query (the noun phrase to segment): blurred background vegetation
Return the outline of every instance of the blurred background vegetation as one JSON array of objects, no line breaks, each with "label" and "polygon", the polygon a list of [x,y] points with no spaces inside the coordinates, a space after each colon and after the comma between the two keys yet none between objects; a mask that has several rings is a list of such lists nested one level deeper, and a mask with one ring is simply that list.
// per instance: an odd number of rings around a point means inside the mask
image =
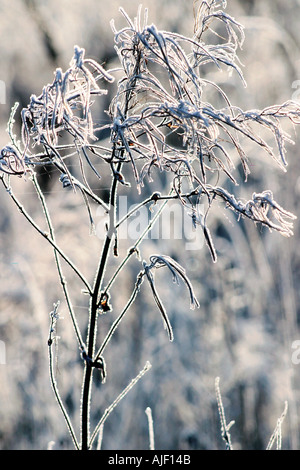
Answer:
[{"label": "blurred background vegetation", "polygon": [[[218,262],[213,264],[206,246],[185,252],[183,240],[150,240],[141,246],[143,258],[154,252],[172,256],[186,268],[202,307],[189,311],[187,291],[159,273],[159,289],[173,325],[175,340],[170,344],[149,290],[143,288],[106,351],[108,374],[106,385],[95,384],[93,399],[94,419],[98,418],[149,359],[153,367],[113,412],[104,427],[103,449],[148,449],[148,432],[145,408],[152,407],[156,449],[223,449],[214,388],[214,379],[218,375],[227,419],[236,421],[230,433],[234,449],[265,449],[287,399],[290,408],[283,426],[283,449],[300,449],[300,396],[299,365],[292,363],[292,342],[299,339],[300,300],[299,287],[300,276],[299,233],[300,157],[299,138],[292,128],[288,130],[297,144],[288,146],[288,168],[285,174],[265,155],[248,145],[251,174],[245,185],[240,174],[239,198],[249,199],[254,192],[271,189],[280,205],[299,216],[294,225],[294,237],[286,239],[277,233],[254,226],[251,221],[239,220],[220,205],[210,212],[209,223],[218,254]],[[15,209],[2,188],[0,211],[0,338],[6,345],[6,365],[0,365],[0,449],[46,449],[50,441],[55,441],[54,449],[71,449],[72,444],[51,389],[48,370],[47,345],[50,310],[62,294],[56,275],[52,249],[32,229]],[[0,0],[0,79],[6,83],[6,103],[0,105],[0,148],[8,142],[6,127],[12,105],[17,101],[25,108],[32,93],[39,94],[45,84],[52,82],[55,67],[68,68],[75,43],[86,49],[86,54],[108,67],[114,66],[116,60],[112,33],[109,22],[113,17],[119,26],[125,23],[118,10],[121,5],[131,17],[135,16],[140,1],[59,0]],[[223,86],[232,103],[244,109],[261,108],[289,100],[297,90],[291,84],[300,78],[300,2],[296,0],[229,0],[226,11],[245,26],[246,39],[240,55],[247,88],[235,77],[211,69],[208,77]],[[94,274],[102,240],[89,234],[86,210],[79,195],[64,193],[56,175],[43,170],[39,174],[57,230],[57,237],[90,280]],[[62,305],[58,331],[56,368],[57,380],[68,410],[78,430],[82,366],[67,311]],[[193,0],[152,0],[149,4],[149,22],[162,29],[193,35]],[[102,338],[115,317],[127,300],[139,269],[138,263],[134,259],[117,285],[118,297],[114,299],[114,310],[101,318],[99,334]],[[18,179],[15,192],[34,217],[43,225],[42,214],[29,184]],[[80,324],[85,325],[88,312],[86,301],[71,273],[65,270],[69,285],[76,294],[74,299]],[[97,110],[99,123],[105,119],[104,109],[109,105],[110,95],[101,101],[102,108]],[[164,191],[164,180],[157,181],[154,189]],[[138,195],[133,194],[131,203],[137,202]]]}]

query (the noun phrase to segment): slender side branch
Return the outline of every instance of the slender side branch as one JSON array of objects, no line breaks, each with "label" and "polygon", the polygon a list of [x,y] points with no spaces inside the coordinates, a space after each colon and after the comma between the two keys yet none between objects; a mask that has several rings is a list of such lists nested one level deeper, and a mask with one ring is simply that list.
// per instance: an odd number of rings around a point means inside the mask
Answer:
[{"label": "slender side branch", "polygon": [[145,271],[141,271],[138,276],[135,286],[130,298],[122,311],[115,321],[114,321],[101,346],[95,356],[94,362],[98,361],[107,345],[109,342],[116,329],[119,325],[124,316],[134,301],[140,288],[140,286],[143,280],[143,276],[145,275]]},{"label": "slender side branch", "polygon": [[[59,277],[63,290],[71,319],[75,332],[81,351],[85,351],[85,347],[73,308],[70,296],[68,290],[66,281],[64,277],[59,257],[56,249],[54,247],[54,255]],[[49,230],[52,241],[55,242],[55,236],[53,227],[51,219],[45,199],[38,182],[36,176],[36,174],[32,171],[32,179],[34,186],[36,190],[42,206],[45,217]]]},{"label": "slender side branch", "polygon": [[55,326],[58,318],[59,318],[58,310],[59,306],[59,301],[54,306],[54,310],[50,314],[50,326],[48,342],[49,363],[50,371],[50,379],[54,394],[63,415],[72,438],[75,446],[78,451],[79,449],[79,445],[71,422],[68,414],[61,399],[58,389],[56,381],[54,372],[53,357],[52,349],[55,330]]},{"label": "slender side branch", "polygon": [[111,413],[118,404],[127,394],[134,386],[143,376],[144,374],[150,370],[152,366],[149,361],[147,361],[144,367],[139,373],[128,385],[105,411],[103,415],[96,426],[89,443],[89,448],[91,448],[95,438],[100,430],[104,425],[105,422]]},{"label": "slender side branch", "polygon": [[233,450],[232,444],[231,441],[231,436],[229,432],[230,429],[235,422],[233,421],[232,421],[227,425],[226,421],[224,408],[221,395],[219,383],[220,379],[218,376],[215,380],[215,391],[217,400],[218,408],[219,415],[221,424],[221,432],[222,438],[225,442],[226,448],[226,450]]},{"label": "slender side branch", "polygon": [[150,407],[147,407],[145,411],[148,420],[149,438],[149,449],[151,450],[155,450],[154,431],[153,419],[152,415],[152,411]]},{"label": "slender side branch", "polygon": [[198,194],[197,188],[189,193],[185,194],[177,195],[179,194],[173,195],[161,195],[161,194],[157,192],[153,193],[151,197],[147,198],[139,204],[134,207],[117,222],[116,227],[117,228],[129,218],[133,215],[142,207],[150,203],[151,202],[155,202],[155,203],[160,200],[169,200],[174,199],[172,200],[187,198]]},{"label": "slender side branch", "polygon": [[281,450],[282,439],[281,438],[281,432],[282,424],[286,416],[288,409],[288,403],[289,402],[285,401],[284,411],[278,420],[276,426],[274,430],[267,446],[266,450],[271,450],[276,439],[277,444],[276,446],[276,450]]},{"label": "slender side branch", "polygon": [[[126,256],[122,261],[113,275],[109,281],[104,291],[104,294],[107,294],[112,285],[120,272],[121,272],[123,268],[130,258],[133,253],[137,252],[137,249],[140,244],[143,240],[147,234],[153,227],[156,222],[160,216],[162,212],[169,200],[170,199],[166,199],[150,222],[133,246],[131,247]],[[171,188],[171,192],[173,191]]]}]

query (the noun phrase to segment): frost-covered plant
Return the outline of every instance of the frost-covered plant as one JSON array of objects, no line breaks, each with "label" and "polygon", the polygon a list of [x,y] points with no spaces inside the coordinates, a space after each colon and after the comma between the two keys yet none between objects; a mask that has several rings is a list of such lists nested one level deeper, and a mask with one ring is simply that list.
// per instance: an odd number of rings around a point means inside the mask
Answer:
[{"label": "frost-covered plant", "polygon": [[[285,143],[291,139],[280,126],[283,118],[297,125],[300,121],[300,109],[297,103],[290,101],[261,110],[244,111],[233,104],[220,86],[207,78],[206,70],[210,67],[229,69],[244,81],[236,50],[242,46],[244,34],[242,25],[223,11],[224,1],[209,0],[200,2],[194,1],[195,28],[193,37],[189,38],[177,33],[162,31],[148,24],[147,10],[142,14],[141,7],[133,22],[121,8],[127,26],[119,30],[112,21],[116,52],[122,68],[106,70],[94,60],[85,57],[85,50],[75,45],[74,56],[67,71],[57,69],[52,83],[45,86],[39,96],[32,95],[28,106],[21,111],[22,128],[20,142],[12,131],[16,106],[14,107],[8,127],[11,142],[1,150],[0,161],[1,181],[14,202],[33,227],[52,245],[59,277],[80,350],[84,368],[81,409],[81,435],[79,440],[59,394],[54,374],[52,349],[56,322],[59,317],[59,302],[53,308],[48,342],[52,386],[77,449],[91,449],[97,434],[102,432],[104,421],[120,400],[149,368],[149,363],[106,411],[94,430],[90,434],[91,390],[95,368],[99,371],[104,383],[107,371],[103,354],[109,341],[138,294],[143,280],[147,279],[170,339],[173,340],[173,330],[155,284],[155,270],[167,267],[176,283],[183,279],[190,294],[191,308],[200,306],[183,267],[170,257],[157,254],[151,256],[149,261],[141,260],[141,268],[131,295],[100,346],[97,341],[97,325],[101,330],[101,313],[109,312],[114,301],[114,282],[133,254],[139,252],[139,247],[170,200],[177,200],[191,216],[191,224],[202,231],[213,260],[217,261],[217,254],[208,225],[208,216],[216,200],[221,201],[238,215],[278,231],[285,236],[292,236],[292,220],[296,217],[275,201],[270,189],[251,196],[248,201],[241,201],[225,187],[214,184],[220,175],[233,186],[238,185],[235,170],[238,159],[241,163],[246,181],[250,171],[244,143],[247,139],[260,151],[268,154],[284,170],[286,165]],[[36,170],[39,166],[57,168],[62,186],[82,193],[93,225],[92,208],[99,204],[108,215],[107,229],[93,283],[84,277],[80,269],[56,242],[55,231],[43,192],[38,182]],[[106,268],[112,257],[118,254],[118,230],[124,222],[143,206],[154,203],[160,205],[155,216],[121,261],[110,279],[105,279]],[[62,261],[68,264],[80,281],[89,299],[89,317],[86,339],[79,327],[68,287],[64,277]],[[49,228],[46,233],[32,218],[15,195],[12,186],[12,176],[24,177],[24,184],[32,183],[38,195]],[[127,167],[131,169],[140,200],[137,206],[117,221],[117,195],[120,187],[129,192],[133,191]],[[121,71],[122,75],[116,85],[116,92],[107,111],[109,122],[103,125],[97,125],[92,112],[94,100],[104,95]],[[97,189],[101,189],[104,166],[111,170],[109,201],[101,198],[90,182],[93,177],[98,181]],[[171,187],[162,195],[155,186],[156,172],[167,172]],[[149,197],[143,196],[145,178],[154,185],[154,193]],[[108,145],[102,145],[97,137],[103,131],[110,133]],[[206,35],[213,31],[218,39],[216,44],[206,43]],[[78,160],[81,170],[76,178],[72,171],[73,160]],[[260,130],[269,132],[276,145],[275,151],[268,137],[263,138]],[[215,99],[207,101],[208,93]],[[223,104],[216,107],[211,101]]]}]

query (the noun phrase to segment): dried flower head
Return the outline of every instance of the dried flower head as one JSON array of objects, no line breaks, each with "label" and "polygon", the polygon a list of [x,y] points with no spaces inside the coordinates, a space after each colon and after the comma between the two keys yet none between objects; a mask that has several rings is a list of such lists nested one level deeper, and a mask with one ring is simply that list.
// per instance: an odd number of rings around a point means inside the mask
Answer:
[{"label": "dried flower head", "polygon": [[[79,187],[85,196],[97,201],[97,197],[90,187],[82,164],[84,159],[94,174],[100,179],[100,173],[96,167],[95,159],[109,165],[114,178],[125,186],[131,187],[121,171],[121,165],[131,165],[137,189],[141,192],[145,178],[153,182],[153,171],[165,171],[172,175],[172,187],[181,203],[190,206],[193,224],[200,203],[208,202],[208,210],[201,226],[212,257],[216,262],[216,253],[207,224],[207,217],[216,195],[241,215],[279,231],[287,236],[292,234],[292,224],[285,219],[293,219],[292,215],[284,211],[271,197],[263,205],[251,200],[244,206],[228,193],[226,187],[216,188],[211,184],[215,175],[223,173],[230,183],[239,184],[235,175],[236,157],[240,158],[246,181],[250,172],[247,154],[242,144],[244,139],[248,139],[273,158],[282,170],[286,167],[285,143],[291,141],[280,125],[283,117],[298,125],[300,121],[300,104],[291,101],[261,110],[244,111],[233,105],[221,87],[206,78],[205,71],[208,64],[220,68],[225,66],[243,78],[237,54],[245,39],[242,25],[223,11],[227,2],[213,0],[201,2],[194,0],[195,29],[192,39],[177,33],[161,31],[148,22],[147,8],[143,17],[141,6],[133,22],[122,8],[120,9],[127,25],[118,31],[112,21],[116,50],[122,66],[123,74],[117,85],[117,90],[108,111],[112,123],[96,127],[92,114],[93,99],[108,92],[98,86],[99,78],[112,83],[114,71],[108,72],[94,60],[85,57],[85,50],[75,45],[74,54],[67,72],[57,69],[52,83],[44,87],[39,97],[32,95],[29,105],[21,111],[23,152],[10,145],[1,150],[0,170],[7,173],[21,175],[33,165],[53,165],[60,171],[64,187]],[[82,175],[81,183],[73,176],[68,162],[74,154],[79,158]],[[110,147],[103,147],[96,143],[96,131],[110,129]],[[205,38],[210,31],[216,31],[223,27],[220,44],[210,44]],[[213,90],[225,105],[218,109],[206,98],[208,90]],[[258,128],[269,131],[276,143],[277,153],[268,140],[262,138]],[[199,195],[195,204],[181,195],[187,187]],[[278,223],[271,222],[267,214],[270,210]],[[64,141],[64,134],[71,136],[71,144]],[[176,145],[171,138],[176,135]]]}]

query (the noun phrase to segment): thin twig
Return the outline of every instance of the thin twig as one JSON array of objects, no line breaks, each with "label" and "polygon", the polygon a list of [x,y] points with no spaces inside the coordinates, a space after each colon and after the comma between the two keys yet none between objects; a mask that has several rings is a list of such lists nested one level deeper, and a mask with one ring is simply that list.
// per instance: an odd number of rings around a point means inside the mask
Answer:
[{"label": "thin twig", "polygon": [[105,411],[103,415],[96,426],[89,443],[89,448],[91,448],[94,441],[101,427],[102,427],[109,416],[114,409],[119,403],[143,376],[144,374],[150,370],[152,366],[151,365],[149,361],[147,361],[144,367],[139,373],[128,385]]},{"label": "thin twig", "polygon": [[233,450],[232,444],[231,441],[231,436],[229,432],[230,429],[235,422],[233,421],[232,421],[227,425],[226,421],[224,408],[221,395],[219,383],[220,382],[220,378],[218,376],[215,380],[215,390],[218,407],[218,409],[221,425],[221,434],[222,438],[225,442],[226,448],[226,450]]},{"label": "thin twig", "polygon": [[[108,293],[111,287],[116,279],[118,275],[122,270],[133,254],[137,252],[137,249],[140,244],[146,236],[152,229],[156,222],[160,216],[163,210],[167,204],[169,200],[170,199],[166,199],[162,205],[160,207],[153,218],[151,219],[149,223],[140,236],[133,246],[130,249],[127,254],[122,261],[104,289],[104,293]],[[173,191],[171,188],[171,192]]]},{"label": "thin twig", "polygon": [[145,272],[140,272],[136,281],[134,289],[129,299],[124,308],[116,319],[111,326],[111,327],[95,356],[94,361],[96,361],[100,358],[103,353],[113,334],[119,325],[124,316],[134,301],[140,288]]},{"label": "thin twig", "polygon": [[[85,347],[77,321],[68,290],[66,281],[64,277],[59,257],[56,249],[54,247],[54,255],[59,277],[63,290],[71,319],[75,332],[81,351],[85,351]],[[34,172],[32,172],[32,179],[34,186],[36,190],[42,206],[45,217],[49,230],[52,241],[55,242],[55,237],[54,230],[48,208],[43,194]]]},{"label": "thin twig", "polygon": [[153,418],[152,413],[152,409],[149,407],[147,407],[145,411],[148,420],[149,438],[149,449],[151,450],[155,450],[154,431]]},{"label": "thin twig", "polygon": [[283,412],[278,420],[275,428],[272,434],[268,444],[266,450],[271,450],[276,439],[277,444],[276,446],[276,450],[281,450],[282,441],[281,436],[281,430],[283,422],[287,414],[288,408],[288,403],[286,400]]},{"label": "thin twig", "polygon": [[79,444],[76,437],[73,427],[68,414],[61,399],[57,385],[54,372],[54,363],[52,351],[53,342],[55,330],[56,322],[59,317],[58,310],[59,306],[59,302],[54,305],[54,309],[50,315],[50,327],[48,341],[49,366],[50,368],[50,379],[54,394],[63,415],[68,428],[72,438],[75,446],[78,451],[79,449]]}]

